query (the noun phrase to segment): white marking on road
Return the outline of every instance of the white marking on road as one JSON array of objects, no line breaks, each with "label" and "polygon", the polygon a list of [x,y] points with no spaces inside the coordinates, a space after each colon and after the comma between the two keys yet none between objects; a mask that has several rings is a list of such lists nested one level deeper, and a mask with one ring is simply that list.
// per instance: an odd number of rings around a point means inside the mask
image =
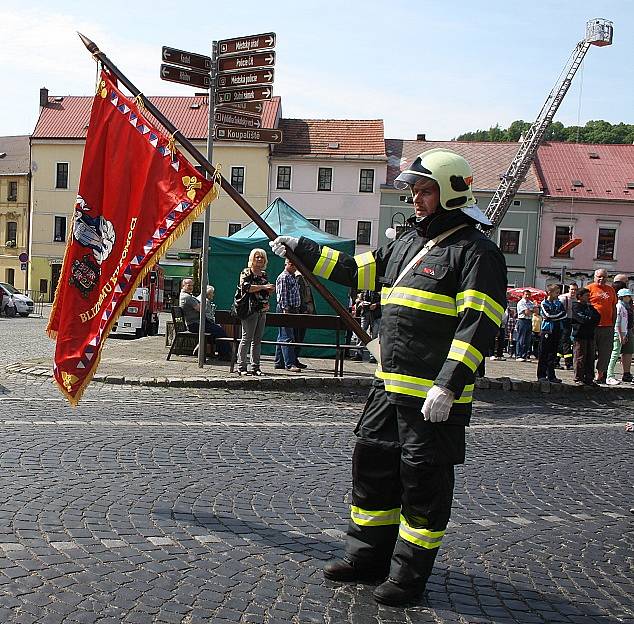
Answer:
[{"label": "white marking on road", "polygon": [[579,513],[575,514],[570,514],[574,517],[581,520],[589,520],[593,519],[593,516],[583,513]]},{"label": "white marking on road", "polygon": [[125,547],[129,544],[123,540],[117,539],[102,539],[101,541],[103,545],[107,548],[116,548]]},{"label": "white marking on road", "polygon": [[80,547],[76,543],[65,541],[54,541],[49,544],[59,550],[66,550],[77,549]]},{"label": "white marking on road", "polygon": [[208,534],[210,535],[204,535],[194,536],[194,539],[198,541],[202,544],[211,543],[220,543],[222,540],[218,537],[214,535]]},{"label": "white marking on road", "polygon": [[346,537],[346,533],[345,532],[338,529],[324,529],[322,532],[327,535],[333,538],[342,540]]},{"label": "white marking on road", "polygon": [[555,515],[548,515],[544,516],[540,516],[541,519],[544,520],[551,522],[563,522],[564,520],[565,519]]},{"label": "white marking on road", "polygon": [[157,546],[160,546],[175,545],[175,543],[171,538],[165,537],[149,537],[148,540],[149,541],[153,544]]},{"label": "white marking on road", "polygon": [[486,519],[473,519],[472,522],[484,527],[488,527],[497,525],[499,523]]},{"label": "white marking on road", "polygon": [[519,517],[505,517],[505,520],[517,525],[524,526],[531,524],[533,522],[525,518]]}]

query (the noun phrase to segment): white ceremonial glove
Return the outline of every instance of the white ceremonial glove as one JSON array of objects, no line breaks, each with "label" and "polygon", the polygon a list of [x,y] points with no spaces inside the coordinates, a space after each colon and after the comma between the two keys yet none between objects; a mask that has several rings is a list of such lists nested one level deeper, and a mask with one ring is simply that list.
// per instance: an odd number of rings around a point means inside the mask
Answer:
[{"label": "white ceremonial glove", "polygon": [[433,422],[441,422],[447,420],[455,397],[453,392],[441,386],[433,385],[427,393],[427,396],[421,409],[424,419]]},{"label": "white ceremonial glove", "polygon": [[286,247],[290,248],[292,252],[295,250],[299,242],[299,238],[287,236],[279,236],[274,240],[269,242],[269,245],[272,249],[273,253],[281,257],[285,257],[286,253]]}]

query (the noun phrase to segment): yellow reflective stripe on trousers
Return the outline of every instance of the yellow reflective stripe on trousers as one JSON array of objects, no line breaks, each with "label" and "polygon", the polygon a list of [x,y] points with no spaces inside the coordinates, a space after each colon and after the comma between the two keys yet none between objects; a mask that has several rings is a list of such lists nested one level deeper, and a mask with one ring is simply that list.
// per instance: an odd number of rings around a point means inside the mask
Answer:
[{"label": "yellow reflective stripe on trousers", "polygon": [[470,289],[456,294],[457,313],[464,311],[467,307],[486,314],[498,327],[501,325],[504,312],[502,306],[489,296],[477,290]]},{"label": "yellow reflective stripe on trousers", "polygon": [[321,251],[321,254],[313,270],[313,273],[328,280],[339,258],[340,252],[337,250],[324,246]]},{"label": "yellow reflective stripe on trousers", "polygon": [[361,526],[382,526],[399,524],[400,520],[400,516],[401,508],[397,508],[386,510],[365,510],[356,506],[351,505],[351,518],[354,523]]},{"label": "yellow reflective stripe on trousers", "polygon": [[468,343],[460,340],[454,339],[451,344],[451,345],[447,358],[463,363],[473,371],[477,369],[483,358],[482,353],[477,349]]},{"label": "yellow reflective stripe on trousers", "polygon": [[439,547],[445,532],[444,530],[440,531],[431,531],[421,528],[415,528],[410,526],[402,515],[399,531],[399,536],[406,541],[427,549],[434,549]]},{"label": "yellow reflective stripe on trousers", "polygon": [[381,292],[381,305],[384,306],[394,304],[439,314],[451,316],[457,316],[456,303],[452,297],[414,288],[397,286],[393,288],[384,287]]},{"label": "yellow reflective stripe on trousers", "polygon": [[[428,390],[432,387],[435,381],[431,380],[407,375],[383,372],[378,366],[375,372],[375,376],[383,380],[386,391],[401,394],[422,398],[426,398]],[[452,402],[455,404],[464,404],[471,403],[473,399],[474,384],[469,384],[464,386],[461,396],[457,398]]]},{"label": "yellow reflective stripe on trousers", "polygon": [[372,252],[367,252],[353,256],[358,268],[357,281],[357,286],[359,290],[376,290],[376,263],[375,258]]}]

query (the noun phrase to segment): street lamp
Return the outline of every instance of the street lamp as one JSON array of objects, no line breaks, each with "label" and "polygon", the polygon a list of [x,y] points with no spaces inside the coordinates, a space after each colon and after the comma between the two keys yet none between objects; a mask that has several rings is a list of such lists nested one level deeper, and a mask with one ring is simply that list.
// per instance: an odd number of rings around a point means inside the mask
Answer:
[{"label": "street lamp", "polygon": [[[399,228],[403,228],[406,227],[406,218],[403,212],[396,212],[392,217],[390,226],[385,230],[385,234],[388,239],[393,240],[395,239],[399,231]],[[401,221],[399,224],[397,217],[400,217]]]}]

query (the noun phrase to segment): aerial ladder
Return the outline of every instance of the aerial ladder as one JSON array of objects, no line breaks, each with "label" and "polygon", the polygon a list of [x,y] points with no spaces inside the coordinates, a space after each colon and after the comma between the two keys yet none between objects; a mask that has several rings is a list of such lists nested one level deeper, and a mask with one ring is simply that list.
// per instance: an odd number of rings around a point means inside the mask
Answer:
[{"label": "aerial ladder", "polygon": [[613,22],[600,18],[595,18],[587,22],[585,38],[577,44],[553,88],[547,98],[537,118],[525,135],[517,153],[507,170],[501,177],[501,181],[490,202],[486,213],[494,226],[498,226],[501,222],[520,185],[524,180],[527,172],[554,116],[567,92],[576,73],[591,45],[602,46],[611,45],[613,36]]}]

